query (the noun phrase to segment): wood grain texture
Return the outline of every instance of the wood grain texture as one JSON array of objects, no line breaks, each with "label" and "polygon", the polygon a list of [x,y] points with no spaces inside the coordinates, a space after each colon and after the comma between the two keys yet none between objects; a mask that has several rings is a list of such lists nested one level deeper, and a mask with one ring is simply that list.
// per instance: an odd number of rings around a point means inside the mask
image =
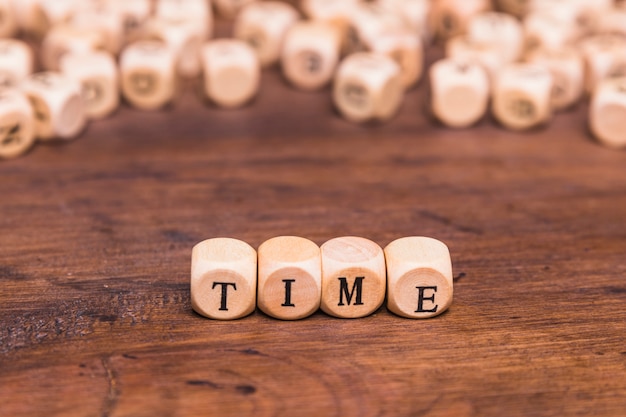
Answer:
[{"label": "wood grain texture", "polygon": [[[250,106],[232,112],[199,105],[194,86],[188,85],[175,105],[162,112],[143,112],[124,106],[112,119],[92,123],[84,136],[73,142],[38,145],[27,157],[0,162],[0,416],[191,416],[195,415],[316,416],[623,416],[626,405],[626,153],[605,148],[592,141],[586,129],[586,104],[556,117],[549,127],[524,133],[506,132],[488,118],[473,129],[457,131],[445,129],[425,117],[425,84],[409,93],[397,117],[387,124],[359,126],[344,121],[333,112],[329,90],[307,94],[287,87],[276,70],[264,71],[260,94]],[[365,236],[383,247],[400,236],[430,235],[447,243],[452,256],[455,294],[451,309],[434,319],[418,321],[399,318],[382,307],[374,315],[358,320],[335,319],[320,312],[298,322],[282,322],[258,312],[235,322],[208,321],[191,311],[189,288],[191,246],[206,238],[224,236],[242,239],[256,248],[266,239],[281,235],[304,236],[319,244],[339,235]]]}]

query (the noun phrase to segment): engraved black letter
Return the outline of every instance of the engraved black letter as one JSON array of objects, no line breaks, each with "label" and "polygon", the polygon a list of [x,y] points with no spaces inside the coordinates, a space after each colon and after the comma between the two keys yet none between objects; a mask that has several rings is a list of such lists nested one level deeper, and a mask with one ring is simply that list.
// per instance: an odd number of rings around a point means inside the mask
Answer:
[{"label": "engraved black letter", "polygon": [[[419,287],[419,286],[415,288],[417,288],[419,292],[418,295],[418,304],[417,308],[416,313],[427,312],[431,312],[433,313],[437,311],[439,305],[435,305],[434,309],[428,310],[423,310],[423,303],[425,299],[434,303],[435,298],[435,294],[437,291],[437,286]],[[424,291],[428,289],[435,291],[431,297],[424,297]]]},{"label": "engraved black letter", "polygon": [[228,311],[227,304],[227,290],[228,286],[232,285],[235,291],[237,290],[236,288],[236,284],[234,283],[218,282],[214,282],[212,288],[213,290],[218,285],[222,286],[221,287],[221,304],[219,310],[222,311]]},{"label": "engraved black letter", "polygon": [[350,305],[353,296],[356,289],[356,300],[354,305],[363,305],[362,298],[362,284],[364,277],[356,277],[351,291],[348,290],[347,278],[343,277],[339,277],[340,285],[340,300],[337,306],[343,306],[344,304],[343,298],[345,294],[347,304]]},{"label": "engraved black letter", "polygon": [[295,307],[295,305],[291,303],[291,287],[293,282],[295,282],[295,279],[284,279],[286,280],[282,280],[285,284],[285,302],[280,306],[287,307]]}]

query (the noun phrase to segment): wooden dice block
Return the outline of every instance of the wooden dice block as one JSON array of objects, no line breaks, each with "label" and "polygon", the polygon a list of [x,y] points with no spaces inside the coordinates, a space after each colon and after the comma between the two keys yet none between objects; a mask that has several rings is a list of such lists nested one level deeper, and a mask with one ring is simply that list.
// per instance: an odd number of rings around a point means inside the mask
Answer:
[{"label": "wooden dice block", "polygon": [[147,23],[145,28],[146,38],[162,42],[173,52],[177,74],[183,77],[190,78],[198,76],[201,72],[202,68],[200,56],[201,50],[205,37],[200,29],[193,22],[161,19],[156,18],[151,20]]},{"label": "wooden dice block", "polygon": [[152,0],[119,0],[113,2],[107,3],[110,9],[119,16],[122,21],[125,44],[134,42],[142,39],[144,35],[144,25],[150,17],[152,12]]},{"label": "wooden dice block", "polygon": [[585,85],[586,91],[591,94],[599,83],[606,78],[619,78],[626,75],[626,38],[619,35],[611,34],[599,35],[587,38],[580,45],[584,61],[586,74]]},{"label": "wooden dice block", "polygon": [[232,19],[239,13],[242,8],[256,0],[212,0],[211,4],[212,3],[216,10],[219,15],[228,19]]},{"label": "wooden dice block", "polygon": [[281,55],[281,63],[284,76],[293,86],[305,90],[316,90],[328,84],[332,78],[339,60],[341,41],[338,29],[328,23],[316,21],[298,22],[289,29],[285,38]]},{"label": "wooden dice block", "polygon": [[84,128],[86,124],[86,118],[84,110],[84,106],[79,83],[59,73],[51,72],[42,72],[31,75],[22,83],[21,88],[26,94],[32,105],[35,118],[35,127],[36,137],[41,140],[47,140],[56,138],[65,139],[71,139],[77,136]]},{"label": "wooden dice block", "polygon": [[404,89],[400,69],[394,60],[384,55],[364,52],[360,52],[351,55],[344,59],[338,68],[333,88],[333,101],[340,113],[347,119],[354,122],[377,121],[389,120],[398,110],[403,99]]},{"label": "wooden dice block", "polygon": [[254,2],[249,4],[243,8],[236,18],[234,24],[234,36],[249,43],[256,52],[262,66],[266,67],[275,63],[279,60],[283,45],[284,38],[289,28],[299,19],[298,12],[291,5],[284,3],[272,1],[265,2]]},{"label": "wooden dice block", "polygon": [[523,22],[525,41],[525,49],[529,51],[536,49],[541,49],[556,50],[573,44],[581,35],[580,30],[569,22],[564,21],[548,14],[537,12],[533,12],[528,15]]},{"label": "wooden dice block", "polygon": [[57,25],[48,32],[43,41],[41,49],[41,54],[42,62],[45,68],[52,71],[58,71],[60,60],[64,54],[71,52],[85,52],[97,50],[105,50],[105,45],[104,38],[100,32],[68,25]]},{"label": "wooden dice block", "polygon": [[173,53],[165,44],[154,41],[139,41],[130,45],[122,52],[120,60],[120,71],[122,92],[127,101],[132,105],[140,109],[153,110],[163,107],[173,99],[176,88],[176,78],[175,61]]},{"label": "wooden dice block", "polygon": [[71,78],[80,82],[82,95],[85,105],[86,116],[91,119],[100,119],[109,115],[119,107],[119,83],[116,63],[112,55],[103,51],[95,51],[83,53],[72,53],[64,55],[60,65],[62,73]]},{"label": "wooden dice block", "polygon": [[23,41],[12,39],[2,39],[0,42],[0,87],[11,87],[16,86],[29,75],[33,72],[33,54],[31,48]]},{"label": "wooden dice block", "polygon": [[18,24],[14,9],[11,0],[0,0],[0,38],[8,38],[14,36],[17,32],[18,28]]},{"label": "wooden dice block", "polygon": [[570,47],[562,47],[564,48],[551,50],[542,48],[533,50],[527,55],[525,60],[530,63],[538,64],[548,69],[552,73],[553,84],[551,96],[551,104],[554,110],[564,110],[576,104],[580,99],[584,90],[584,65],[582,57],[577,49]]},{"label": "wooden dice block", "polygon": [[525,130],[543,124],[551,118],[552,76],[546,68],[530,64],[514,64],[502,69],[495,80],[493,88],[492,113],[503,126],[515,130]]},{"label": "wooden dice block", "polygon": [[5,159],[17,157],[25,153],[31,148],[35,141],[35,124],[33,111],[28,100],[25,95],[18,91],[13,89],[2,89],[0,92],[0,159]]},{"label": "wooden dice block", "polygon": [[344,53],[349,54],[362,51],[371,51],[374,43],[380,36],[390,32],[405,31],[412,31],[411,30],[406,20],[394,10],[379,3],[372,3],[362,2],[351,10],[349,25],[344,43]]},{"label": "wooden dice block", "polygon": [[257,275],[257,255],[255,250],[245,242],[230,238],[215,238],[203,241],[194,246],[192,251],[191,272],[191,301],[192,307],[197,313],[209,318],[223,320],[231,320],[241,318],[255,311],[256,303]]},{"label": "wooden dice block", "polygon": [[159,20],[163,20],[193,28],[189,30],[195,32],[203,41],[212,35],[213,29],[213,19],[212,10],[207,0],[187,0],[183,1],[177,0],[157,0],[155,10],[155,17]]},{"label": "wooden dice block", "polygon": [[447,126],[459,128],[471,126],[481,119],[487,111],[490,91],[489,80],[486,71],[478,64],[462,60],[444,59],[437,62],[430,67],[431,99],[431,108],[434,116]]},{"label": "wooden dice block", "polygon": [[85,6],[74,13],[71,18],[70,25],[83,31],[95,32],[99,34],[103,49],[114,55],[118,55],[125,42],[125,29],[122,14],[106,3],[98,3],[89,7]]},{"label": "wooden dice block", "polygon": [[375,243],[367,239],[356,237],[340,237],[328,241],[321,246],[322,266],[322,292],[321,309],[326,313],[333,316],[343,318],[357,318],[366,316],[377,310],[384,302],[386,287],[386,270],[383,250]]},{"label": "wooden dice block", "polygon": [[333,26],[339,32],[341,47],[341,52],[345,51],[349,48],[348,41],[348,32],[353,13],[359,4],[359,0],[346,0],[342,1],[330,0],[303,0],[301,3],[301,8],[305,15],[311,20],[324,22]]},{"label": "wooden dice block", "polygon": [[407,89],[415,85],[421,77],[424,65],[424,55],[423,46],[421,38],[412,31],[406,30],[395,30],[382,33],[370,42],[372,52],[374,52],[386,55],[395,60],[400,68],[403,86]]},{"label": "wooden dice block", "polygon": [[428,22],[431,6],[431,0],[379,0],[378,3],[387,8],[392,10],[405,20],[411,30],[416,33],[425,41],[429,41],[431,37],[431,33],[429,31]]},{"label": "wooden dice block", "polygon": [[204,71],[204,89],[206,97],[221,107],[231,108],[240,107],[252,99],[258,92],[260,80],[260,66],[255,52],[246,42],[234,39],[219,39],[207,43],[202,50],[202,59]]},{"label": "wooden dice block", "polygon": [[505,63],[515,62],[521,57],[524,45],[524,34],[522,26],[515,18],[507,14],[496,12],[484,12],[473,15],[469,20],[467,24],[467,31],[469,39],[479,44],[489,44],[494,46],[500,53]]},{"label": "wooden dice block", "polygon": [[590,129],[595,138],[601,143],[612,148],[622,148],[626,147],[626,76],[621,78],[607,79],[600,82],[594,92],[592,98],[589,113],[589,121]]},{"label": "wooden dice block", "polygon": [[445,40],[463,33],[467,30],[467,25],[472,16],[478,13],[486,11],[490,9],[490,1],[486,0],[439,0],[432,3],[429,19],[429,25],[433,34],[439,39]]},{"label": "wooden dice block", "polygon": [[478,64],[487,72],[490,82],[494,80],[497,73],[505,64],[504,58],[497,47],[493,44],[489,43],[480,43],[472,40],[466,35],[460,35],[450,39],[446,42],[445,49],[446,57],[459,61],[466,62],[470,62]]},{"label": "wooden dice block", "polygon": [[387,308],[393,313],[403,317],[412,318],[429,318],[440,314],[447,310],[452,303],[453,293],[453,280],[451,259],[449,251],[446,245],[438,240],[426,237],[406,237],[391,242],[384,250],[387,269]]},{"label": "wooden dice block", "polygon": [[50,27],[50,23],[47,18],[42,8],[39,0],[21,0],[12,2],[18,26],[22,32],[29,36],[36,38],[38,40],[42,39]]},{"label": "wooden dice block", "polygon": [[285,320],[294,320],[304,318],[312,314],[319,308],[321,299],[321,259],[319,247],[314,243],[304,238],[289,236],[281,236],[266,241],[259,247],[258,252],[259,265],[258,270],[258,307],[267,314],[273,317]]}]

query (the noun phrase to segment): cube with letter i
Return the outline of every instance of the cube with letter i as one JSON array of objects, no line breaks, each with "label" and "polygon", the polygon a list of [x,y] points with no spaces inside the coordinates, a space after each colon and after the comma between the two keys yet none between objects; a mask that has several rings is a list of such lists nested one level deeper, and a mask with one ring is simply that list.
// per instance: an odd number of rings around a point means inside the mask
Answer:
[{"label": "cube with letter i", "polygon": [[321,261],[320,248],[313,242],[304,238],[292,236],[281,236],[270,239],[262,244],[258,249],[259,266],[258,271],[258,305],[261,310],[272,317],[285,320],[294,320],[304,318],[314,313],[319,308],[321,299]]},{"label": "cube with letter i", "polygon": [[384,302],[386,287],[386,274],[384,254],[380,246],[370,240],[358,237],[342,237],[329,240],[321,246],[322,260],[322,294],[321,309],[326,313],[333,316],[343,318],[357,318],[366,316],[377,310]]},{"label": "cube with letter i", "polygon": [[193,309],[199,314],[213,319],[230,320],[243,317],[253,312],[256,306],[257,272],[257,255],[255,250],[245,242],[230,238],[215,238],[203,241],[194,246],[192,253],[191,278],[191,301]]},{"label": "cube with letter i", "polygon": [[400,316],[410,318],[429,318],[440,314],[447,310],[452,303],[453,291],[453,281],[451,260],[449,250],[443,242],[427,237],[405,237],[392,242],[384,249],[387,268],[387,306],[390,311]]}]

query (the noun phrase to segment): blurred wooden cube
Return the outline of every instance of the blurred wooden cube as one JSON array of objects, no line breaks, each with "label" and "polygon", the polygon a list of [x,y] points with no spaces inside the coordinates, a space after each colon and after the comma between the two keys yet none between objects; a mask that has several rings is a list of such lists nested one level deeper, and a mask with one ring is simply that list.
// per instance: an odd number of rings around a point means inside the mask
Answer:
[{"label": "blurred wooden cube", "polygon": [[15,89],[2,89],[0,92],[0,159],[5,159],[14,158],[27,152],[33,145],[35,141],[35,122],[32,108],[28,100],[24,94]]},{"label": "blurred wooden cube", "polygon": [[36,137],[41,140],[60,139],[72,139],[79,135],[86,125],[85,106],[82,96],[79,82],[56,72],[41,72],[30,75],[20,86],[31,103],[34,115]]},{"label": "blurred wooden cube", "polygon": [[398,110],[403,99],[404,91],[401,70],[394,60],[384,55],[366,52],[358,52],[347,57],[341,62],[336,75],[333,90],[333,101],[340,113],[347,119],[354,122],[383,121],[390,119]]},{"label": "blurred wooden cube", "polygon": [[593,94],[589,111],[589,123],[590,129],[595,138],[601,143],[606,146],[614,148],[622,148],[626,147],[626,76],[621,78],[605,79],[599,83]]},{"label": "blurred wooden cube", "polygon": [[15,87],[29,75],[33,72],[33,53],[31,47],[23,41],[12,39],[0,39],[0,87]]},{"label": "blurred wooden cube", "polygon": [[204,79],[204,90],[207,97],[219,106],[229,108],[240,107],[252,99],[258,92],[260,80],[260,66],[255,52],[246,42],[235,39],[219,39],[208,42],[202,49],[202,56]]},{"label": "blurred wooden cube", "polygon": [[453,59],[444,59],[436,62],[430,67],[431,103],[432,114],[444,124],[451,127],[462,128],[470,126],[476,123],[486,114],[488,106],[490,93],[489,79],[486,72],[480,65],[468,61]]}]

